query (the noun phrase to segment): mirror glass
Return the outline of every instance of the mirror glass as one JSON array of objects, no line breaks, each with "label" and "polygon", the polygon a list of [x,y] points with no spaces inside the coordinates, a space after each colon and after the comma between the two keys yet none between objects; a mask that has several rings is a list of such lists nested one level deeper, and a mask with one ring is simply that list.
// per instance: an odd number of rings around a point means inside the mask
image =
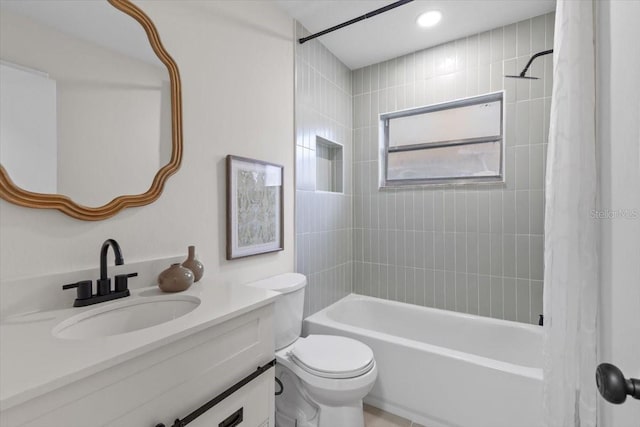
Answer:
[{"label": "mirror glass", "polygon": [[23,0],[19,1],[0,1],[0,162],[13,182],[24,190],[38,193],[61,194],[84,206],[103,206],[117,196],[143,194],[149,189],[158,170],[170,161],[172,150],[171,86],[167,69],[154,53],[143,27],[131,17],[104,1]]}]

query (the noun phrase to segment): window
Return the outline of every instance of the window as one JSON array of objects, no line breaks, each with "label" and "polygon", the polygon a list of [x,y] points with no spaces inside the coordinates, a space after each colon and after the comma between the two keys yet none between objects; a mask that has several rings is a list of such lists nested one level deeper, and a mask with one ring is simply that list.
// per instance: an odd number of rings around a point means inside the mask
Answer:
[{"label": "window", "polygon": [[504,91],[494,93],[380,115],[380,187],[392,187],[429,184],[495,182],[504,182]]}]

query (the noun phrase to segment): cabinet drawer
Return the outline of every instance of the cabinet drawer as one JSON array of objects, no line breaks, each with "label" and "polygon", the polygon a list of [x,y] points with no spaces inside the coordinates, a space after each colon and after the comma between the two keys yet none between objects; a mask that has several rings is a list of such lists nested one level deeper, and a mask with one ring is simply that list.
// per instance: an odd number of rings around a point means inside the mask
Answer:
[{"label": "cabinet drawer", "polygon": [[[243,427],[251,427],[274,426],[273,418],[275,409],[274,397],[275,369],[271,368],[266,371],[188,424],[188,427],[219,427],[221,423],[242,408],[243,416],[242,422],[236,425]],[[185,412],[185,407],[195,410],[215,396],[202,393],[203,390],[209,389],[209,383],[216,380],[216,376],[206,375],[183,384],[174,390],[104,425],[110,427],[155,427],[162,422],[167,427],[171,427],[176,419],[182,419],[189,414]],[[220,427],[236,427],[232,424],[226,426],[224,424]]]},{"label": "cabinet drawer", "polygon": [[[258,377],[248,384],[243,387],[189,424],[189,427],[268,427],[273,425],[270,421],[272,417],[272,403],[274,392],[274,369],[273,368]],[[234,420],[239,420],[238,414],[242,413],[242,421],[235,423]]]}]

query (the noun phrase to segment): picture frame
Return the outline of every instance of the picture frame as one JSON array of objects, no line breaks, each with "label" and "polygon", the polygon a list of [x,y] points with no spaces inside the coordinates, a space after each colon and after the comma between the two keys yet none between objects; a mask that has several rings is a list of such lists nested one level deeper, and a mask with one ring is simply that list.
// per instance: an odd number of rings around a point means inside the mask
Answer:
[{"label": "picture frame", "polygon": [[229,154],[226,158],[226,189],[227,211],[226,225],[227,235],[226,258],[230,260],[284,250],[284,166],[259,160],[236,156]]}]

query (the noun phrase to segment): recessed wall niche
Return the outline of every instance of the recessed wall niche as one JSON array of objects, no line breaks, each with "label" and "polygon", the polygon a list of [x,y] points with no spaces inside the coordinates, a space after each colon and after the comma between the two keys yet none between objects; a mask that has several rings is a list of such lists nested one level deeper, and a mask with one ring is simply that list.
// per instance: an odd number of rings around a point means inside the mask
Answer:
[{"label": "recessed wall niche", "polygon": [[319,136],[316,136],[316,191],[343,193],[343,146],[337,143],[330,141]]}]

